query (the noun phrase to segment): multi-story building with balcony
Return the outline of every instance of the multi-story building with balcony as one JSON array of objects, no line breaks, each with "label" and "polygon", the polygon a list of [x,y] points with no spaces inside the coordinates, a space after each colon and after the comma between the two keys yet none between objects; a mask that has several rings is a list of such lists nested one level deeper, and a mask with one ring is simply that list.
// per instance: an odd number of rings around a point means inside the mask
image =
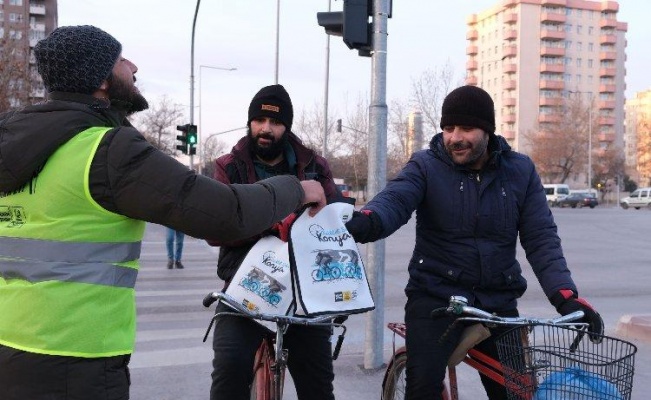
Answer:
[{"label": "multi-story building with balcony", "polygon": [[651,185],[651,89],[645,91],[636,93],[634,98],[628,99],[625,106],[625,124],[624,145],[625,161],[627,174],[641,186],[646,186]]},{"label": "multi-story building with balcony", "polygon": [[[29,82],[16,82],[15,79],[7,83],[10,87],[29,88],[29,100],[33,102],[39,101],[45,97],[45,91],[37,71],[33,54],[33,48],[40,39],[44,38],[57,27],[57,0],[0,0],[0,48],[3,63],[14,60],[26,71],[23,77],[29,77]],[[20,104],[11,104],[16,106]]]},{"label": "multi-story building with balcony", "polygon": [[584,104],[592,104],[593,115],[592,140],[595,147],[623,146],[624,122],[626,39],[627,24],[616,20],[620,5],[615,1],[563,0],[503,0],[491,8],[468,17],[466,83],[479,86],[489,92],[495,101],[497,131],[506,138],[514,149],[527,154],[530,146],[524,137],[526,132],[543,130],[546,123],[552,123],[559,118],[558,110],[569,96],[583,96]]}]

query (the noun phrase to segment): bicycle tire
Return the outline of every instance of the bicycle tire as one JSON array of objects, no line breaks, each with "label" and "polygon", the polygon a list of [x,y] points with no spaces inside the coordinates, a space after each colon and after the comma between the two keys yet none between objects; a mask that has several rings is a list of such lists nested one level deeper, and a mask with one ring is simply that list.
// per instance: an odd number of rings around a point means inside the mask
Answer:
[{"label": "bicycle tire", "polygon": [[407,356],[406,350],[404,348],[397,351],[392,358],[391,362],[385,373],[382,386],[382,400],[400,400],[404,399],[405,391],[405,379]]}]

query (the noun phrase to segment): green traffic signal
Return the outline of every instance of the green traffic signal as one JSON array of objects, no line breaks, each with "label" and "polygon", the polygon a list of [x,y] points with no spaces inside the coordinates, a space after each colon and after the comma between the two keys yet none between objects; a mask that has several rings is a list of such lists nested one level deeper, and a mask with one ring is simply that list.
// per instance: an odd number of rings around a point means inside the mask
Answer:
[{"label": "green traffic signal", "polygon": [[187,130],[187,143],[192,147],[196,146],[198,140],[197,137],[197,126],[195,125],[188,125]]}]

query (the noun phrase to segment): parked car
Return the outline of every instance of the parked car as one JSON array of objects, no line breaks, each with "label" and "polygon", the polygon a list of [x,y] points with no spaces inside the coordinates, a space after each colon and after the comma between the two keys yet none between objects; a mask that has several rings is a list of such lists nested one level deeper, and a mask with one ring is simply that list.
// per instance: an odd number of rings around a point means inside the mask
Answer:
[{"label": "parked car", "polygon": [[570,187],[566,184],[543,184],[546,195],[548,204],[551,207],[557,206],[560,200],[561,200],[570,194]]},{"label": "parked car", "polygon": [[587,207],[594,208],[598,205],[598,201],[596,197],[587,193],[574,193],[558,201],[557,204],[560,207],[569,207],[573,208],[580,207],[578,208]]},{"label": "parked car", "polygon": [[630,196],[625,198],[620,201],[620,204],[623,209],[627,209],[630,207],[637,209],[639,209],[643,207],[647,208],[651,208],[651,187],[647,187],[643,188],[639,188],[630,194]]}]

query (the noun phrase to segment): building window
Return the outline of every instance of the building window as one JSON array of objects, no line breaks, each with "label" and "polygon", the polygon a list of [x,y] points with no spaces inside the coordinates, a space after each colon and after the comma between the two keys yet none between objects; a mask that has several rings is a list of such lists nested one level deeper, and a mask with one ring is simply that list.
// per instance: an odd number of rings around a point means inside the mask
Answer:
[{"label": "building window", "polygon": [[577,25],[577,32],[575,33],[580,34],[582,33],[582,25]]},{"label": "building window", "polygon": [[572,47],[572,41],[566,40],[565,43],[565,49],[570,50]]},{"label": "building window", "polygon": [[569,33],[572,31],[572,27],[574,27],[570,24],[565,24],[565,30],[568,34]]},{"label": "building window", "polygon": [[576,76],[576,80],[577,84],[580,84],[582,79],[582,78],[581,74],[577,74]]},{"label": "building window", "polygon": [[593,61],[592,59],[588,59],[588,67],[591,68],[593,67]]},{"label": "building window", "polygon": [[594,50],[594,44],[591,42],[589,42],[588,45],[588,51],[593,52]]},{"label": "building window", "polygon": [[594,27],[593,26],[589,26],[588,29],[588,35],[592,35],[594,30]]},{"label": "building window", "polygon": [[20,6],[24,5],[23,4],[22,0],[9,0],[9,5]]},{"label": "building window", "polygon": [[582,51],[582,42],[577,42],[576,49],[578,51]]},{"label": "building window", "polygon": [[576,67],[581,67],[582,65],[582,60],[581,58],[577,58],[576,61]]},{"label": "building window", "polygon": [[9,21],[12,22],[22,22],[23,18],[23,16],[22,14],[14,13],[10,13],[9,16]]}]

